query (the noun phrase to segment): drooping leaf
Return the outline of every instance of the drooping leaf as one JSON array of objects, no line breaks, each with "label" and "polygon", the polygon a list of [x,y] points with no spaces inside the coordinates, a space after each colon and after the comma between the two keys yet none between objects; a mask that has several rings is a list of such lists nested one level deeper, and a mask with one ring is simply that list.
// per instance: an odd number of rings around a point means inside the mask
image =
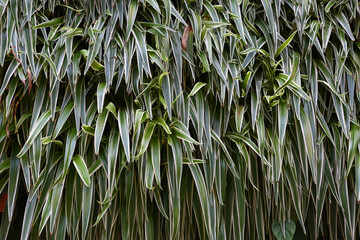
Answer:
[{"label": "drooping leaf", "polygon": [[88,170],[86,164],[84,160],[81,156],[77,154],[73,158],[73,163],[80,177],[86,186],[89,187],[90,185],[90,179]]}]

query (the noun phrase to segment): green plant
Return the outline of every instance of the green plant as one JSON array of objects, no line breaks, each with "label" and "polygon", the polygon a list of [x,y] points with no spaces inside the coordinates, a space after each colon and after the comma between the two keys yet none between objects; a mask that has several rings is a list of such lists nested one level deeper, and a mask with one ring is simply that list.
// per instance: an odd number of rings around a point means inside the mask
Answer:
[{"label": "green plant", "polygon": [[[360,14],[358,1],[222,0],[207,1],[133,0],[70,1],[50,0],[0,0],[0,193],[8,193],[6,207],[1,219],[0,236],[7,239],[10,227],[20,221],[16,231],[21,239],[289,239],[359,239],[360,163],[359,89],[360,57],[359,42]],[[26,200],[24,210],[18,205]]]}]

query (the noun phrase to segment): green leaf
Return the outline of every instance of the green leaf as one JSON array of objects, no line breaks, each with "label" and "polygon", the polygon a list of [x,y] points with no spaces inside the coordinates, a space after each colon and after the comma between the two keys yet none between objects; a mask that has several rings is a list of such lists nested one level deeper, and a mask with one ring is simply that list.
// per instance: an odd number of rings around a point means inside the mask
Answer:
[{"label": "green leaf", "polygon": [[59,78],[57,74],[57,70],[54,62],[47,54],[43,53],[38,53],[38,55],[42,56],[48,63],[52,71],[52,73],[57,77],[55,78]]},{"label": "green leaf", "polygon": [[230,139],[234,141],[239,140],[243,141],[246,144],[258,155],[261,156],[260,153],[259,149],[254,142],[253,142],[248,138],[242,135],[237,133],[229,132],[228,134],[227,132],[225,136],[230,138]]},{"label": "green leaf", "polygon": [[206,27],[210,29],[215,28],[226,26],[231,24],[228,23],[220,22],[207,21],[203,21],[203,23],[205,26]]},{"label": "green leaf", "polygon": [[90,66],[95,70],[102,70],[103,68],[104,67],[100,64],[96,62],[94,65],[95,58],[99,51],[104,37],[105,35],[105,31],[102,31],[96,39],[94,46],[91,46],[88,52],[88,54],[87,56],[87,52],[86,52],[82,50],[81,52],[83,56],[87,58],[84,74],[87,73],[88,70]]},{"label": "green leaf", "polygon": [[139,152],[138,153],[136,157],[137,158],[143,154],[147,149],[151,139],[153,133],[156,126],[156,123],[152,122],[148,122],[146,125],[142,139]]},{"label": "green leaf", "polygon": [[28,239],[32,225],[34,214],[35,207],[36,205],[36,200],[38,199],[29,197],[26,203],[23,221],[21,235],[21,240],[25,240]]},{"label": "green leaf", "polygon": [[107,211],[110,205],[110,204],[108,201],[102,208],[102,209],[96,220],[95,224],[91,226],[93,227],[97,225],[101,220]]},{"label": "green leaf", "polygon": [[352,31],[348,21],[343,12],[336,14],[335,16],[338,21],[345,30],[348,35],[352,41],[355,41],[355,39],[352,33]]},{"label": "green leaf", "polygon": [[95,129],[91,127],[86,125],[82,125],[82,130],[86,133],[92,136],[95,136]]},{"label": "green leaf", "polygon": [[334,147],[336,147],[336,145],[334,141],[329,128],[324,118],[318,110],[316,113],[316,116],[318,120],[321,127],[326,134],[329,138],[332,143],[333,143]]},{"label": "green leaf", "polygon": [[60,25],[63,23],[63,19],[65,18],[62,17],[57,17],[59,18],[54,18],[46,22],[41,23],[32,27],[32,29],[42,28],[51,27],[55,26]]},{"label": "green leaf", "polygon": [[88,188],[90,185],[90,178],[88,170],[85,162],[83,158],[78,154],[73,157],[73,163],[81,179]]},{"label": "green leaf", "polygon": [[106,92],[106,82],[102,82],[98,84],[97,91],[97,104],[98,112],[101,113],[103,109],[105,96]]},{"label": "green leaf", "polygon": [[143,110],[142,112],[139,108],[138,111],[137,109],[135,114],[134,129],[134,134],[136,134],[140,126],[141,122],[145,120],[146,119],[142,119],[147,115]]},{"label": "green leaf", "polygon": [[145,37],[146,39],[145,32],[143,35],[141,32],[136,26],[132,31],[133,31],[135,38],[136,42],[138,46],[139,51],[144,63],[144,66],[145,70],[151,78],[151,72],[148,57]]},{"label": "green leaf", "polygon": [[160,151],[160,141],[158,136],[156,135],[154,135],[151,140],[150,146],[151,152],[151,157],[152,167],[154,171],[155,177],[158,184],[159,185],[161,185],[160,165],[161,160]]},{"label": "green leaf", "polygon": [[280,54],[290,43],[294,37],[296,35],[297,31],[295,31],[280,45],[276,51],[274,58],[275,56],[275,58],[280,55]]},{"label": "green leaf", "polygon": [[20,167],[20,159],[15,156],[15,155],[18,150],[18,146],[16,145],[15,144],[12,151],[12,155],[10,165],[9,173],[8,194],[8,205],[7,203],[8,211],[8,217],[11,221],[12,218],[15,206],[16,197],[18,190],[19,179]]},{"label": "green leaf", "polygon": [[188,97],[190,97],[194,95],[203,87],[207,85],[208,84],[201,82],[196,83],[195,85],[189,94]]},{"label": "green leaf", "polygon": [[91,166],[88,171],[89,172],[89,176],[92,176],[102,165],[101,161],[99,158],[98,160],[94,162]]},{"label": "green leaf", "polygon": [[104,131],[108,116],[108,110],[104,110],[106,111],[102,111],[98,116],[97,123],[96,123],[94,139],[94,144],[95,154],[99,154],[100,144],[102,136]]},{"label": "green leaf", "polygon": [[285,83],[284,83],[275,91],[274,96],[277,96],[280,91],[281,91],[291,83],[295,77],[296,73],[297,74],[300,61],[300,55],[298,53],[294,52],[292,67],[292,70],[290,75],[286,81]]},{"label": "green leaf", "polygon": [[160,13],[160,9],[158,4],[156,0],[146,0],[146,2],[148,2],[156,11]]},{"label": "green leaf", "polygon": [[46,200],[45,205],[44,205],[41,217],[40,225],[39,229],[39,233],[38,234],[40,235],[43,229],[51,214],[51,208],[52,194],[48,194]]},{"label": "green leaf", "polygon": [[195,140],[187,133],[176,127],[172,127],[173,132],[174,130],[174,135],[178,138],[188,142],[191,143],[199,145],[200,143]]},{"label": "green leaf", "polygon": [[145,157],[146,162],[145,167],[145,177],[144,175],[145,181],[145,185],[148,189],[152,190],[153,188],[154,171],[152,163],[152,159],[148,158],[150,157]]},{"label": "green leaf", "polygon": [[[294,234],[296,229],[296,225],[292,219],[285,220],[285,222],[281,223],[280,223],[277,221],[273,221],[272,226],[271,224],[272,231],[275,236],[277,240],[289,240],[293,239]],[[283,230],[283,225],[285,225],[284,228]]]},{"label": "green leaf", "polygon": [[31,113],[25,113],[24,115],[23,113],[21,117],[16,124],[15,131],[17,132],[20,127],[25,120],[31,116]]},{"label": "green leaf", "polygon": [[287,123],[288,123],[288,106],[286,101],[280,101],[278,107],[278,117],[279,133],[279,137],[281,144],[283,144],[285,136]]},{"label": "green leaf", "polygon": [[351,125],[349,144],[348,153],[348,162],[346,174],[347,177],[353,164],[354,159],[356,154],[358,150],[358,146],[360,142],[360,128],[358,125],[354,124]]},{"label": "green leaf", "polygon": [[126,109],[120,108],[118,111],[118,118],[117,116],[118,122],[118,126],[120,131],[121,139],[125,152],[126,158],[129,163],[130,161],[130,145],[129,132],[128,115]]},{"label": "green leaf", "polygon": [[163,93],[166,105],[166,107],[170,121],[172,118],[172,113],[171,109],[173,96],[172,98],[172,91],[169,76],[168,74],[165,74],[162,79],[161,82],[162,93]]},{"label": "green leaf", "polygon": [[220,138],[213,129],[212,131],[211,129],[211,136],[221,147],[225,154],[226,158],[226,163],[228,167],[235,177],[239,177],[237,172],[235,168],[235,165],[232,159],[230,154],[227,149],[225,145]]},{"label": "green leaf", "polygon": [[111,101],[106,107],[107,110],[112,113],[115,118],[117,119],[116,107],[115,106]]},{"label": "green leaf", "polygon": [[198,195],[200,199],[200,203],[202,212],[202,216],[204,220],[207,231],[209,231],[208,226],[210,222],[210,216],[208,198],[208,190],[207,190],[204,178],[199,166],[197,165],[189,165],[190,170],[192,174],[197,191]]},{"label": "green leaf", "polygon": [[110,193],[112,193],[112,189],[115,181],[116,168],[118,156],[120,140],[120,136],[118,130],[117,132],[116,130],[111,132],[109,139],[108,148],[108,154],[107,152],[108,159],[107,163],[108,171],[108,180],[110,189]]},{"label": "green leaf", "polygon": [[2,84],[0,90],[0,96],[2,96],[11,79],[12,75],[13,75],[20,64],[14,59],[7,68],[5,75],[2,80]]},{"label": "green leaf", "polygon": [[9,158],[10,159],[3,160],[0,164],[0,174],[11,167],[10,166],[11,159]]},{"label": "green leaf", "polygon": [[355,163],[355,193],[357,201],[360,201],[360,158],[358,158],[360,157],[356,158]]},{"label": "green leaf", "polygon": [[303,108],[301,108],[300,111],[300,120],[301,128],[303,135],[305,145],[306,149],[311,165],[313,168],[313,174],[317,174],[315,172],[315,168],[316,166],[314,160],[315,162],[314,149],[314,145],[312,131],[311,125],[307,114]]},{"label": "green leaf", "polygon": [[65,147],[64,160],[64,165],[63,178],[65,178],[65,174],[66,175],[71,163],[71,158],[72,160],[75,151],[76,143],[77,132],[75,127],[72,127],[68,132],[67,134]]},{"label": "green leaf", "polygon": [[128,16],[125,37],[125,41],[128,41],[129,39],[129,37],[133,27],[137,13],[138,7],[138,1],[136,0],[131,0],[128,6]]},{"label": "green leaf", "polygon": [[29,136],[25,144],[17,155],[17,157],[22,157],[27,151],[30,147],[30,145],[31,145],[50,119],[51,117],[51,112],[50,110],[43,113],[34,125],[34,126],[30,131]]},{"label": "green leaf", "polygon": [[92,209],[92,201],[94,190],[94,186],[92,180],[89,187],[83,187],[82,196],[83,201],[82,202],[82,238],[83,240],[86,239],[86,234],[87,236],[89,225],[90,227],[89,220],[90,222],[91,211],[88,210],[91,209]]},{"label": "green leaf", "polygon": [[57,139],[57,137],[62,129],[62,128],[69,117],[71,113],[74,108],[74,104],[73,102],[69,102],[60,113],[60,115],[57,121],[57,122],[53,135],[54,140],[56,137]]},{"label": "green leaf", "polygon": [[[94,58],[91,64],[90,62],[90,66],[96,71],[102,71],[104,68],[104,66],[95,59]],[[89,51],[84,49],[80,51],[81,55],[86,59],[88,59]]]},{"label": "green leaf", "polygon": [[160,125],[164,129],[167,134],[172,134],[172,133],[169,127],[166,123],[164,119],[160,117],[158,117],[156,118],[152,121]]}]

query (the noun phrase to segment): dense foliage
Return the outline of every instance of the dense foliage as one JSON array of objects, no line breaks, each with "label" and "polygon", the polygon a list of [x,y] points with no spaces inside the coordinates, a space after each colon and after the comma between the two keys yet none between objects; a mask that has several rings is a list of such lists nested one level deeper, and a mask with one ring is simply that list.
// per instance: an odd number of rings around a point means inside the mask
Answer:
[{"label": "dense foliage", "polygon": [[293,239],[359,239],[360,163],[359,89],[360,61],[360,14],[358,0],[273,0],[191,0],[181,1],[159,0],[82,0],[78,1],[42,0],[0,0],[0,191],[7,199],[0,226],[0,238],[47,239]]}]

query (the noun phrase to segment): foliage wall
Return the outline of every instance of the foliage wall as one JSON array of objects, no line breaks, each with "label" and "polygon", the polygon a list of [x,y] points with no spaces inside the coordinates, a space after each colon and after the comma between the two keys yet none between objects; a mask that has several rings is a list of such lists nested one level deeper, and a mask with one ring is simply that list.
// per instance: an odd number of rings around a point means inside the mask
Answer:
[{"label": "foliage wall", "polygon": [[360,14],[358,0],[253,0],[191,0],[181,1],[159,0],[82,0],[78,1],[42,0],[0,0],[0,192],[8,194],[0,228],[0,238],[44,239],[293,239],[358,239],[360,235],[359,217],[360,185],[360,129],[359,122]]}]

